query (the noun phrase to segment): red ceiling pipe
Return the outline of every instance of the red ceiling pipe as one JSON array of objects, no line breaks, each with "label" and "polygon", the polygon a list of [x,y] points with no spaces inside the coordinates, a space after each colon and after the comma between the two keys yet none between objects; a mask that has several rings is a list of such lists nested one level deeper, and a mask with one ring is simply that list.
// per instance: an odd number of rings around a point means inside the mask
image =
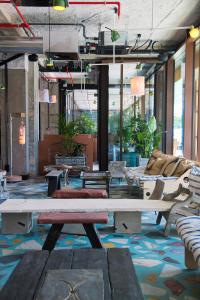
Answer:
[{"label": "red ceiling pipe", "polygon": [[0,23],[0,28],[9,28],[7,29],[12,28],[27,28],[26,24],[22,24],[24,23],[20,24],[6,23]]},{"label": "red ceiling pipe", "polygon": [[118,16],[120,16],[121,12],[121,6],[120,2],[116,1],[99,1],[101,2],[94,1],[88,2],[78,1],[74,2],[76,1],[69,1],[69,5],[106,5],[104,4],[109,5],[116,5],[118,7],[117,12],[118,12]]},{"label": "red ceiling pipe", "polygon": [[0,3],[12,4],[14,7],[18,15],[21,19],[23,23],[19,24],[15,24],[9,23],[5,24],[1,23],[0,26],[0,28],[24,28],[25,31],[25,28],[29,30],[33,37],[35,37],[35,36],[31,29],[29,24],[28,23],[26,19],[20,11],[18,7],[13,0],[0,0]]}]

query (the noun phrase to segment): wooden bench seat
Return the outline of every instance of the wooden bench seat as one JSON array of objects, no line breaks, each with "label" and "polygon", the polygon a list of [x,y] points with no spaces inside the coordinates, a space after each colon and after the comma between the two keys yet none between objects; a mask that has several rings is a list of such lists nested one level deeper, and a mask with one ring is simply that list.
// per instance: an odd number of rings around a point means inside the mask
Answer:
[{"label": "wooden bench seat", "polygon": [[56,190],[52,195],[53,198],[65,199],[78,198],[108,198],[108,195],[106,190],[104,189],[76,189],[68,188],[64,188],[60,190]]},{"label": "wooden bench seat", "polygon": [[101,212],[99,213],[46,213],[40,214],[38,220],[38,224],[52,224],[42,249],[45,250],[52,251],[54,248],[63,228],[64,224],[82,224],[93,248],[103,248],[99,235],[96,229],[95,224],[108,224],[108,214]]}]

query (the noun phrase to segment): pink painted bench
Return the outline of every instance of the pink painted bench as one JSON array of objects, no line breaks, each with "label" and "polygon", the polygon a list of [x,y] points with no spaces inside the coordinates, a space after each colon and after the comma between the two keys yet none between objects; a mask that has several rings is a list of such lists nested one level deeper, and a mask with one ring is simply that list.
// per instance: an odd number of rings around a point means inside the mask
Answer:
[{"label": "pink painted bench", "polygon": [[42,248],[42,250],[46,250],[51,251],[53,250],[60,235],[63,228],[64,224],[82,224],[86,232],[86,234],[93,248],[103,248],[99,235],[96,228],[95,224],[108,224],[108,213],[41,213],[38,218],[38,224],[52,224],[52,225],[49,231],[46,239]]},{"label": "pink painted bench", "polygon": [[108,198],[108,195],[106,190],[102,189],[88,189],[84,188],[80,189],[62,188],[64,189],[57,190],[53,193],[52,197],[55,198],[63,199],[80,198]]}]

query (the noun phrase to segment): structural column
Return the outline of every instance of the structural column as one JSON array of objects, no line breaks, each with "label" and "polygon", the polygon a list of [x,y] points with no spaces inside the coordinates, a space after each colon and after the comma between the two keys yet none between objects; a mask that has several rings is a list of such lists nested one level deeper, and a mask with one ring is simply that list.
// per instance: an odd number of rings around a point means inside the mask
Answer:
[{"label": "structural column", "polygon": [[29,136],[27,137],[27,141],[29,145],[28,154],[29,152],[29,171],[31,175],[37,175],[38,173],[38,153],[39,131],[39,67],[37,62],[28,62],[28,91],[27,89],[28,97],[28,121],[29,119],[28,126]]},{"label": "structural column", "polygon": [[189,38],[186,43],[186,59],[185,66],[186,64],[185,75],[185,106],[184,127],[184,156],[189,159],[193,158],[192,157],[192,144],[193,138],[192,140],[193,122],[193,83],[194,85],[193,76],[194,55],[194,41]]},{"label": "structural column", "polygon": [[174,59],[172,58],[168,60],[166,70],[166,153],[169,154],[173,154],[173,114],[174,100],[173,102],[174,96]]},{"label": "structural column", "polygon": [[109,76],[108,74],[109,68],[107,65],[103,65],[99,67],[99,92],[98,113],[98,151],[99,165],[99,169],[102,171],[108,170],[108,125],[109,103],[109,95],[108,91],[109,83]]}]

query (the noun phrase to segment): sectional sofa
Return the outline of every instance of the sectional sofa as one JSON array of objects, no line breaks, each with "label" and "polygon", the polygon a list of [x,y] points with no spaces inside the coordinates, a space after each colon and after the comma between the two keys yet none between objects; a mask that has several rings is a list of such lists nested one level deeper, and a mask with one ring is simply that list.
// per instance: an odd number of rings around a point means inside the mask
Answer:
[{"label": "sectional sofa", "polygon": [[169,155],[165,154],[158,150],[154,150],[146,166],[145,167],[125,168],[125,177],[126,177],[130,193],[134,190],[132,189],[138,186],[140,191],[142,191],[144,198],[149,198],[155,186],[155,183],[158,178],[165,181],[165,188],[164,192],[170,193],[177,189],[178,186],[181,182],[186,188],[188,185],[188,175],[192,166],[200,166],[198,162],[186,159],[187,158],[177,156]]}]

